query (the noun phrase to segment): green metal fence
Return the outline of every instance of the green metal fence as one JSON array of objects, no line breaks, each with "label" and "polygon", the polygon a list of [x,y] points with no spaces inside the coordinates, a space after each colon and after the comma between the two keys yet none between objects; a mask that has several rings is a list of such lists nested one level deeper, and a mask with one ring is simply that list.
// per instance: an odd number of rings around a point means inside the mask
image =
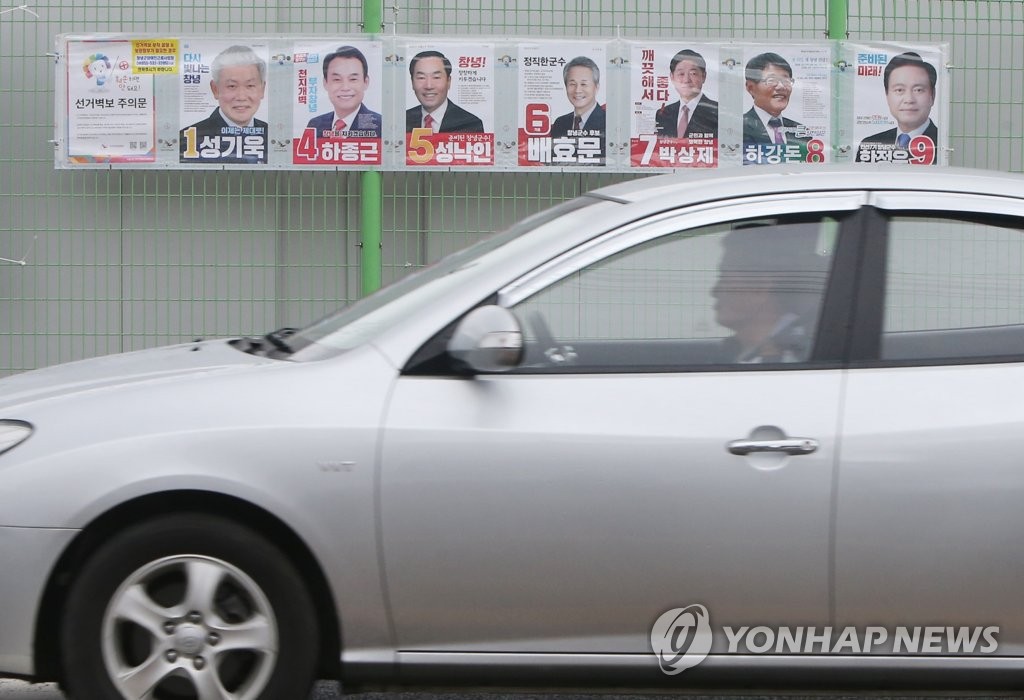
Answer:
[{"label": "green metal fence", "polygon": [[[0,262],[0,375],[79,358],[205,337],[260,333],[280,326],[303,324],[361,295],[360,173],[344,172],[56,171],[53,166],[54,36],[64,32],[303,34],[337,35],[361,31],[362,1],[182,0],[174,4],[106,4],[88,0],[53,0],[43,5],[0,6],[0,242],[0,257],[18,261],[27,254],[26,265]],[[950,41],[954,63],[951,136],[953,164],[1024,171],[1024,4],[1019,0],[847,0],[849,38],[856,40]],[[383,7],[384,31],[465,35],[824,39],[828,29],[828,0],[496,0],[410,0]],[[429,173],[383,173],[382,281],[386,283],[521,217],[591,188],[631,176],[582,173]]]}]

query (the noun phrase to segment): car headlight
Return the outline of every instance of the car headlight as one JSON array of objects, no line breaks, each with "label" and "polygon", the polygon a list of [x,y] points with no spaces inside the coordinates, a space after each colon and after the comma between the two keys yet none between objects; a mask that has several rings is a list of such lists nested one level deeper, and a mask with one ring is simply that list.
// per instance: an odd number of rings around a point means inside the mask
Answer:
[{"label": "car headlight", "polygon": [[29,437],[33,431],[32,426],[27,422],[15,420],[0,420],[0,454],[1,454],[21,443]]}]

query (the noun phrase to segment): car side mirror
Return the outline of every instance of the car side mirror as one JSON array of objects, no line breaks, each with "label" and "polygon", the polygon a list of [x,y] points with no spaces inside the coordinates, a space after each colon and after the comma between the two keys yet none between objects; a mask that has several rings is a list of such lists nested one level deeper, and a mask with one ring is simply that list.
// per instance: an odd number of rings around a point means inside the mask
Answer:
[{"label": "car side mirror", "polygon": [[519,322],[510,310],[497,306],[489,305],[475,308],[460,321],[447,345],[447,351],[454,360],[474,372],[505,372],[518,366],[523,356],[523,335]]}]

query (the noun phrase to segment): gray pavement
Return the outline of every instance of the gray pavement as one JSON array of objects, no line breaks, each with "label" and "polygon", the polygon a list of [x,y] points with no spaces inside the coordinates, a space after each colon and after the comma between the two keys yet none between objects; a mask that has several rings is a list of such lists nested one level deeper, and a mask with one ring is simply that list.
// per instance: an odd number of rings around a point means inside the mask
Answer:
[{"label": "gray pavement", "polygon": [[[908,694],[894,695],[882,692],[862,694],[837,693],[817,695],[809,693],[794,693],[767,695],[754,690],[741,694],[674,694],[670,693],[604,694],[598,695],[599,700],[665,700],[669,697],[681,697],[687,700],[990,700],[1022,697],[1021,693],[991,694]],[[584,695],[563,693],[511,694],[494,692],[477,694],[453,693],[368,693],[349,696],[359,700],[472,700],[482,698],[486,700],[593,700],[594,694]],[[64,695],[52,684],[31,685],[20,681],[0,679],[0,700],[66,700]],[[325,682],[317,685],[309,700],[338,700],[343,697],[337,683]]]}]

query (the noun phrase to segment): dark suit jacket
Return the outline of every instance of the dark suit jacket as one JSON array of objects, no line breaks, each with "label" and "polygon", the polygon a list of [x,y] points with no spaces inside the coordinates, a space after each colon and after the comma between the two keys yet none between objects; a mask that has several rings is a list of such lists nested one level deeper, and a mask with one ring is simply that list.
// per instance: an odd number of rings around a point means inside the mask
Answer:
[{"label": "dark suit jacket", "polygon": [[[752,106],[743,116],[743,144],[772,144],[773,142],[764,124]],[[787,143],[796,142],[802,143],[809,141],[809,136],[798,137],[788,130],[785,135]],[[782,116],[783,127],[784,129],[802,126],[800,123]]]},{"label": "dark suit jacket", "polygon": [[[606,156],[606,113],[603,105],[598,105],[592,112],[586,121],[580,126],[580,131],[587,131],[596,132],[599,137],[599,158],[602,165]],[[568,136],[568,132],[572,129],[575,112],[570,112],[555,119],[550,131],[550,137],[555,138],[563,138]],[[599,164],[595,161],[591,161],[586,164]]]},{"label": "dark suit jacket", "polygon": [[[348,128],[355,131],[367,132],[367,137],[381,138],[382,115],[367,108],[365,104],[361,104],[356,116],[355,123]],[[333,131],[333,125],[335,114],[333,111],[326,114],[319,115],[309,120],[306,128],[316,128],[317,136],[323,138],[325,131]]]},{"label": "dark suit jacket", "polygon": [[[447,109],[437,132],[484,133],[483,125],[481,119],[464,109],[449,100]],[[406,133],[411,133],[412,129],[422,127],[422,107],[418,105],[406,110]]]},{"label": "dark suit jacket", "polygon": [[[600,132],[603,144],[606,126],[606,113],[603,105],[598,105],[593,111],[585,123],[581,125],[581,130],[596,131]],[[567,114],[559,116],[554,122],[551,128],[550,135],[553,139],[567,136],[572,127],[574,119],[574,111]]]},{"label": "dark suit jacket", "polygon": [[203,139],[208,136],[234,135],[240,128],[229,124],[221,117],[219,108],[215,108],[209,117],[180,131],[179,136],[179,146],[180,162],[255,163],[266,163],[269,144],[268,135],[268,124],[255,118],[253,130],[255,134],[262,134],[264,141],[264,146],[261,157],[251,156],[240,156],[222,157],[214,159],[191,158],[187,159],[183,156],[186,150],[185,130],[194,126],[196,130],[196,147],[200,150]]},{"label": "dark suit jacket", "polygon": [[[894,145],[898,134],[898,128],[893,128],[867,137],[861,141],[861,144],[871,144]],[[938,136],[937,127],[933,121],[929,120],[929,124],[923,135],[931,138],[938,149]],[[855,162],[869,162],[868,158],[862,161],[860,145],[856,152]]]},{"label": "dark suit jacket", "polygon": [[656,117],[657,135],[665,137],[688,137],[694,134],[703,133],[711,133],[716,139],[718,135],[718,102],[710,99],[706,95],[702,95],[696,107],[691,114],[686,131],[683,135],[677,134],[677,129],[681,100],[667,105],[657,112]]}]

